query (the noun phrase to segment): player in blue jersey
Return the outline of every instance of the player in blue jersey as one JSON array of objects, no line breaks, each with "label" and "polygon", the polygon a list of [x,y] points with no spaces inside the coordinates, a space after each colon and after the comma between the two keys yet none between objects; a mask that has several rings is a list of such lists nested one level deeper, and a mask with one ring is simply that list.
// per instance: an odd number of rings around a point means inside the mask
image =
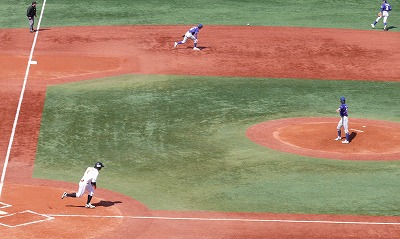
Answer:
[{"label": "player in blue jersey", "polygon": [[343,127],[346,135],[346,139],[341,143],[347,144],[349,143],[349,139],[348,120],[348,107],[345,102],[346,101],[345,97],[342,96],[340,99],[341,104],[339,108],[335,111],[339,113],[341,118],[338,124],[337,128],[338,136],[335,140],[341,140],[341,127]]},{"label": "player in blue jersey", "polygon": [[180,44],[185,44],[188,39],[192,39],[194,41],[194,45],[193,50],[199,50],[201,49],[197,48],[198,38],[198,34],[201,28],[202,30],[203,26],[202,24],[197,25],[199,26],[194,26],[187,31],[183,37],[184,37],[182,41],[176,42],[174,44],[174,48],[175,48]]},{"label": "player in blue jersey", "polygon": [[383,0],[382,3],[378,16],[374,22],[374,23],[370,25],[372,26],[370,27],[375,28],[376,25],[383,16],[384,29],[385,31],[389,30],[387,28],[387,19],[389,16],[389,11],[393,10],[392,9],[391,5],[385,0]]}]

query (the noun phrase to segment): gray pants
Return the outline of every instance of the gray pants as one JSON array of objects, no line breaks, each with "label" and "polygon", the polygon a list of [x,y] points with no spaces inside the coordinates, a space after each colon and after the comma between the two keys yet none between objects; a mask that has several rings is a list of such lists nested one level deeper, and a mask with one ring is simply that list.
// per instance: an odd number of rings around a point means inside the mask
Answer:
[{"label": "gray pants", "polygon": [[30,19],[28,16],[28,19],[30,27],[30,31],[33,32],[34,30],[34,17],[30,17]]}]

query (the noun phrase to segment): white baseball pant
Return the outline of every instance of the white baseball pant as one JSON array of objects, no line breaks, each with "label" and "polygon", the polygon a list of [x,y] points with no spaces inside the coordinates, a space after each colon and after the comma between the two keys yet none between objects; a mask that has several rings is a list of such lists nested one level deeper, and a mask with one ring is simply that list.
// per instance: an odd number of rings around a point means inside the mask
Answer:
[{"label": "white baseball pant", "polygon": [[376,22],[380,22],[379,21],[383,16],[383,23],[386,23],[387,21],[387,17],[388,19],[389,13],[387,11],[383,11],[382,14],[382,16],[377,17]]},{"label": "white baseball pant", "polygon": [[79,187],[77,192],[76,193],[76,197],[82,197],[85,191],[87,190],[90,196],[93,196],[94,192],[94,187],[90,184],[92,183],[88,183],[84,181],[80,181],[82,182],[79,182]]},{"label": "white baseball pant", "polygon": [[347,116],[343,116],[340,120],[337,127],[338,132],[341,129],[342,125],[346,134],[349,133],[348,126],[348,118]]},{"label": "white baseball pant", "polygon": [[184,37],[182,41],[182,43],[187,43],[185,42],[189,39],[191,39],[195,42],[193,43],[197,43],[199,41],[194,37],[196,36],[192,35],[189,31],[187,32],[186,32]]}]

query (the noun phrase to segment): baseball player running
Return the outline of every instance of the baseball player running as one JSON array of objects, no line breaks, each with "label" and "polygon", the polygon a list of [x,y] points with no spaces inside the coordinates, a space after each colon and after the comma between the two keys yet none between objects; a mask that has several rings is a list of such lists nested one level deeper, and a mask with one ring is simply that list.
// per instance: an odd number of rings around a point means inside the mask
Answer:
[{"label": "baseball player running", "polygon": [[342,142],[343,144],[347,144],[349,143],[349,139],[348,120],[348,107],[345,102],[346,101],[345,97],[342,96],[340,99],[341,104],[339,108],[335,110],[340,114],[340,116],[341,118],[337,126],[338,137],[334,140],[340,140],[342,139],[341,134],[341,127],[343,127],[345,131],[346,137],[347,138],[343,141]]},{"label": "baseball player running", "polygon": [[95,167],[88,167],[79,183],[79,187],[77,192],[75,193],[70,193],[64,192],[62,195],[61,199],[63,199],[66,197],[73,197],[78,198],[82,197],[86,189],[88,191],[88,195],[87,202],[85,207],[92,209],[96,207],[90,203],[94,193],[94,189],[96,189],[97,188],[96,183],[97,178],[99,174],[99,172],[104,165],[100,162],[98,162],[93,166]]},{"label": "baseball player running", "polygon": [[378,17],[376,19],[372,25],[371,23],[371,27],[374,28],[381,18],[383,17],[384,29],[385,31],[389,30],[387,28],[387,19],[389,16],[389,11],[393,10],[392,9],[391,5],[388,2],[387,4],[387,0],[383,0],[382,3],[380,10],[379,14],[378,12]]},{"label": "baseball player running", "polygon": [[202,24],[197,25],[199,26],[194,26],[187,31],[183,37],[184,37],[182,41],[176,42],[174,43],[174,47],[175,49],[178,45],[186,43],[186,42],[188,39],[192,39],[194,41],[194,45],[193,50],[199,50],[201,49],[197,48],[198,38],[198,34],[201,28],[202,30],[203,26]]}]

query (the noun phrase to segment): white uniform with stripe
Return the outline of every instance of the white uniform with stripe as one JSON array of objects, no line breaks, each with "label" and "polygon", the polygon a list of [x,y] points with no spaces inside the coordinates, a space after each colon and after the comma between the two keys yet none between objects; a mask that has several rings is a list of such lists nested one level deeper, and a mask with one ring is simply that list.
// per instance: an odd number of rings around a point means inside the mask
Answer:
[{"label": "white uniform with stripe", "polygon": [[85,191],[86,189],[91,197],[94,193],[94,188],[91,183],[95,183],[99,174],[99,172],[96,168],[92,167],[88,167],[85,172],[82,178],[79,183],[79,188],[77,194],[76,192],[76,197],[82,197]]}]

